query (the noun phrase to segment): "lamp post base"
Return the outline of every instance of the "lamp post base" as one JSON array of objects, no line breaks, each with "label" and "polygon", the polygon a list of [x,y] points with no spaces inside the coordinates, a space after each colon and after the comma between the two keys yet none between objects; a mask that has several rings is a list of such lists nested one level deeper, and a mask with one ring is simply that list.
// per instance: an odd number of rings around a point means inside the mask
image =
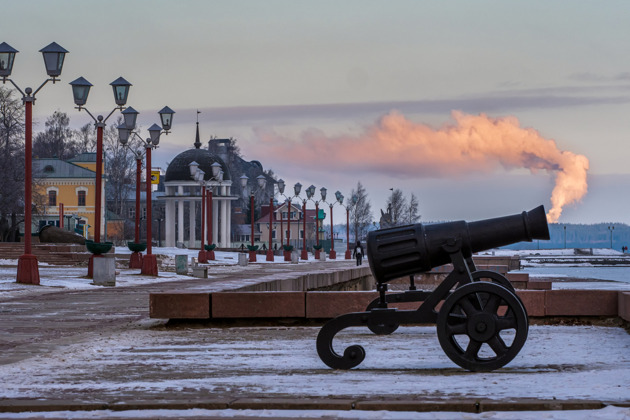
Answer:
[{"label": "lamp post base", "polygon": [[141,268],[142,266],[143,255],[139,252],[132,252],[132,253],[130,257],[129,266],[130,269],[134,269]]},{"label": "lamp post base", "polygon": [[345,259],[347,260],[352,258],[352,252],[348,249],[347,251],[346,249],[345,255]]},{"label": "lamp post base", "polygon": [[249,251],[249,261],[250,263],[254,263],[257,262],[256,251]]},{"label": "lamp post base", "polygon": [[141,274],[153,276],[158,276],[157,258],[155,254],[148,254],[143,257],[142,267],[141,270]]},{"label": "lamp post base", "polygon": [[284,261],[286,262],[290,262],[291,260],[291,252],[289,251],[284,251],[283,253],[284,257]]},{"label": "lamp post base", "polygon": [[302,249],[301,254],[301,259],[304,260],[308,260],[308,253],[306,249],[304,249],[306,248]]},{"label": "lamp post base", "polygon": [[315,250],[314,256],[315,254],[315,259],[319,260],[320,258],[320,253],[321,251],[319,250]]},{"label": "lamp post base", "polygon": [[200,250],[198,254],[198,262],[201,263],[207,263],[208,259],[207,252],[204,250]]},{"label": "lamp post base", "polygon": [[331,249],[329,253],[329,258],[332,259],[336,259],[336,251],[333,249]]},{"label": "lamp post base", "polygon": [[266,257],[266,261],[271,262],[275,261],[274,256],[273,250],[271,248],[267,250]]},{"label": "lamp post base", "polygon": [[215,254],[214,250],[210,251],[206,251],[206,256],[208,261],[214,261],[215,259]]},{"label": "lamp post base", "polygon": [[38,262],[36,256],[32,254],[24,254],[19,257],[17,270],[17,274],[16,283],[40,285],[39,273],[38,268]]}]

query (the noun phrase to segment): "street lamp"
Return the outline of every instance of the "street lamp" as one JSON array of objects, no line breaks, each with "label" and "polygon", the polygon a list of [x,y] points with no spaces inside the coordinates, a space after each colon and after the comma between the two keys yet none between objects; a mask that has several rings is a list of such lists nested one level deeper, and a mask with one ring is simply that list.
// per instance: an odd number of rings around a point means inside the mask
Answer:
[{"label": "street lamp", "polygon": [[158,147],[161,134],[169,134],[171,126],[172,117],[175,112],[166,106],[159,112],[162,124],[162,127],[155,124],[148,128],[149,136],[145,141],[140,135],[134,131],[137,111],[127,112],[133,108],[129,107],[123,112],[125,120],[124,124],[118,126],[119,140],[124,146],[128,142],[129,138],[132,134],[140,140],[145,145],[146,169],[146,180],[147,234],[147,251],[142,263],[141,274],[156,276],[158,275],[157,261],[156,256],[152,254],[152,238],[151,223],[152,219],[151,196],[151,186],[152,182],[151,171],[151,150]]},{"label": "street lamp", "polygon": [[[110,83],[113,89],[114,99],[117,106],[104,118],[100,114],[96,119],[93,115],[85,106],[92,84],[83,77],[80,77],[69,83],[72,87],[75,108],[80,111],[84,109],[93,120],[97,131],[96,158],[95,189],[95,216],[94,243],[100,243],[101,239],[102,211],[102,183],[103,161],[103,133],[106,122],[113,113],[117,110],[123,111],[125,106],[131,84],[121,77]],[[92,277],[94,255],[91,255],[88,265],[88,277]],[[132,108],[128,108],[128,110],[135,112]]]},{"label": "street lamp", "polygon": [[613,249],[613,232],[615,228],[614,225],[612,226],[608,226],[608,230],[610,231],[610,248]]},{"label": "street lamp", "polygon": [[346,228],[347,245],[347,249],[345,255],[345,259],[352,259],[352,253],[350,250],[350,241],[349,230],[350,220],[349,216],[350,208],[356,205],[358,199],[356,195],[352,195],[350,203],[345,206],[342,205],[343,197],[340,193],[341,199],[340,204],[344,207],[346,208],[347,223]]},{"label": "street lamp", "polygon": [[[205,171],[198,169],[199,164],[193,160],[189,165],[191,177],[199,183],[201,187],[201,201],[202,205],[201,214],[201,244],[198,256],[198,261],[204,263],[215,258],[212,241],[213,231],[212,221],[213,189],[211,182],[218,182],[219,186],[223,180],[224,173],[221,168],[221,164],[214,162],[211,166],[212,175],[206,181],[206,175]],[[208,248],[204,244],[204,237],[207,233]]]},{"label": "street lamp", "polygon": [[[290,249],[291,223],[292,198],[299,197],[302,185],[299,182],[294,185],[294,196],[286,196],[284,193],[285,188],[285,184],[282,179],[278,181],[278,186],[280,194],[288,200],[287,225],[287,239],[286,246],[284,256],[286,261],[291,261],[291,256],[290,251],[286,250],[286,249]],[[282,221],[282,214],[281,219]]]},{"label": "street lamp", "polygon": [[[265,189],[267,181],[265,175],[260,175],[256,178],[257,182],[257,188],[250,188],[250,210],[251,232],[251,243],[249,255],[249,262],[256,262],[256,248],[254,244],[254,196],[256,192],[260,191]],[[240,177],[241,186],[244,194],[248,188],[248,181],[249,179],[245,174]]]},{"label": "street lamp", "polygon": [[25,108],[25,173],[24,206],[24,254],[19,257],[16,280],[19,283],[40,285],[37,257],[32,254],[31,236],[32,232],[32,107],[36,99],[36,95],[49,81],[56,82],[61,73],[65,57],[68,51],[54,42],[40,50],[43,57],[48,78],[34,91],[28,86],[23,92],[16,83],[10,78],[17,50],[4,42],[0,44],[0,76],[4,85],[8,81],[16,88],[21,95]]},{"label": "street lamp", "polygon": [[[319,232],[319,200],[313,199],[316,189],[315,185],[312,185],[306,189],[307,199],[313,201],[315,205],[315,230],[316,244],[314,247],[315,250],[314,255],[316,260],[320,258]],[[326,194],[326,188],[322,187],[320,191],[322,199],[324,201]]]}]

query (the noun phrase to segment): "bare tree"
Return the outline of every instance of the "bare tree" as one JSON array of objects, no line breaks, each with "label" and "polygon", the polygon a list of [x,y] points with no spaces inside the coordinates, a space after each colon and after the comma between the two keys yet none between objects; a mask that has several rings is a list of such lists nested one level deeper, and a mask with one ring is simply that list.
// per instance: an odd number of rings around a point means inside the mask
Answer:
[{"label": "bare tree", "polygon": [[20,100],[14,97],[12,90],[0,86],[0,180],[0,237],[0,241],[14,241],[19,240],[18,234],[18,226],[22,219],[24,199],[24,108]]},{"label": "bare tree", "polygon": [[414,224],[419,221],[421,217],[418,213],[419,209],[419,203],[417,198],[415,194],[411,192],[411,195],[407,207],[405,211],[404,219],[406,224]]},{"label": "bare tree", "polygon": [[391,222],[392,226],[397,226],[405,223],[405,210],[407,207],[407,203],[400,189],[393,189],[391,195],[388,197],[387,202],[388,212],[391,217]]},{"label": "bare tree", "polygon": [[143,144],[134,136],[130,137],[126,147],[119,142],[117,126],[122,124],[122,117],[119,117],[116,123],[110,125],[104,130],[103,137],[103,145],[107,178],[106,188],[107,206],[108,210],[122,217],[124,204],[130,192],[135,190],[136,154],[143,155]]},{"label": "bare tree", "polygon": [[77,131],[75,133],[77,148],[79,153],[92,152],[96,152],[96,129],[93,123],[87,123]]},{"label": "bare tree", "polygon": [[354,235],[355,241],[366,238],[369,228],[373,220],[373,216],[371,210],[371,205],[366,191],[360,180],[357,184],[356,188],[351,191],[350,197],[356,197],[356,203],[350,208],[350,216],[351,224]]},{"label": "bare tree", "polygon": [[56,110],[45,122],[45,130],[36,134],[33,144],[33,156],[40,158],[51,158],[56,157],[64,161],[77,155],[78,149],[75,139],[75,133],[68,125],[70,120],[67,114]]}]

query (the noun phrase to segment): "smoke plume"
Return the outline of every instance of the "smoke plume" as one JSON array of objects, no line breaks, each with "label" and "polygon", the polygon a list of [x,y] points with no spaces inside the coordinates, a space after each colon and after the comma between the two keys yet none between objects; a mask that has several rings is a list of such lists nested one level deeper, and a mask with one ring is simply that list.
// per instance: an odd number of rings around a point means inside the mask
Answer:
[{"label": "smoke plume", "polygon": [[534,129],[520,127],[518,119],[512,116],[493,118],[483,114],[470,115],[459,112],[452,112],[454,122],[437,129],[424,124],[414,123],[397,112],[391,112],[372,125],[365,127],[360,135],[327,136],[319,130],[311,129],[304,132],[297,139],[279,135],[270,130],[256,130],[259,141],[255,147],[254,154],[264,161],[290,163],[304,168],[315,164],[324,169],[329,166],[335,170],[353,174],[375,172],[402,177],[454,177],[476,172],[491,172],[521,168],[535,172],[543,170],[555,177],[555,184],[551,196],[552,207],[547,216],[549,222],[557,222],[564,206],[578,201],[587,193],[587,172],[590,164],[585,156],[559,149],[553,140],[545,139]]}]

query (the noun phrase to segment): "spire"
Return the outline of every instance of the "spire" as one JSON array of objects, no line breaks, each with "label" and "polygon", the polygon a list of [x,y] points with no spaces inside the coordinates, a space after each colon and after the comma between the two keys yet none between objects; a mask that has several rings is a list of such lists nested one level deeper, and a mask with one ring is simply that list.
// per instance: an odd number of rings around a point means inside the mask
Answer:
[{"label": "spire", "polygon": [[196,139],[194,145],[196,149],[200,149],[201,145],[202,145],[200,141],[199,125],[198,116],[200,112],[200,111],[197,110],[197,114],[196,131]]}]

